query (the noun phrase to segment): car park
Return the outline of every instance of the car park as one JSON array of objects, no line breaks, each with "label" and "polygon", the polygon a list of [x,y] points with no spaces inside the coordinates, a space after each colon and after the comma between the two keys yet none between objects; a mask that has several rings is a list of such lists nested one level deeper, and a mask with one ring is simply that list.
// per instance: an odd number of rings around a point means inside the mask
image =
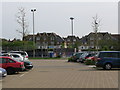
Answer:
[{"label": "car park", "polygon": [[4,56],[0,57],[0,67],[4,68],[4,70],[5,68],[8,74],[13,74],[17,72],[22,71],[25,69],[24,64],[23,62],[17,61],[9,57],[5,57]]},{"label": "car park", "polygon": [[7,71],[4,69],[0,67],[0,77],[6,77],[7,75]]},{"label": "car park", "polygon": [[120,51],[102,51],[100,52],[99,52],[96,58],[96,67],[102,67],[104,69],[111,70],[109,69],[116,68],[120,68]]}]

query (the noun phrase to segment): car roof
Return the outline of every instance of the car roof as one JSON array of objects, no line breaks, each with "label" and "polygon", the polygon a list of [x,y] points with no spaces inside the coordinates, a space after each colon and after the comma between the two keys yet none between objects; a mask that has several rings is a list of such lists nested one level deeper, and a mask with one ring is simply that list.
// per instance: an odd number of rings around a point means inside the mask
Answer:
[{"label": "car roof", "polygon": [[5,53],[2,55],[7,54],[14,55],[12,54],[17,55],[22,55],[18,53]]},{"label": "car roof", "polygon": [[120,51],[99,51],[102,52],[107,52],[105,53],[110,52],[120,52]]},{"label": "car roof", "polygon": [[27,52],[25,51],[9,51],[12,52]]},{"label": "car roof", "polygon": [[12,55],[14,54],[15,55],[22,55],[18,53],[8,53]]}]

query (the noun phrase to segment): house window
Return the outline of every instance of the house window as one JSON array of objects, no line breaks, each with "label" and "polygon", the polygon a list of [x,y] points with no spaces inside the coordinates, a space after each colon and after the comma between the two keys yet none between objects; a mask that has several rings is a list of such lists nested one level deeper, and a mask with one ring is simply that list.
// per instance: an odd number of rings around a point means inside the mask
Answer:
[{"label": "house window", "polygon": [[94,40],[94,38],[92,37],[90,37],[90,40]]},{"label": "house window", "polygon": [[67,41],[70,41],[70,39],[67,39]]},{"label": "house window", "polygon": [[99,39],[100,40],[101,40],[100,36]]},{"label": "house window", "polygon": [[51,42],[52,46],[54,43],[55,42]]},{"label": "house window", "polygon": [[40,40],[40,37],[37,37],[36,40]]},{"label": "house window", "polygon": [[54,40],[54,37],[51,37],[51,40]]},{"label": "house window", "polygon": [[32,41],[32,38],[29,38],[29,41]]},{"label": "house window", "polygon": [[76,41],[76,39],[72,40],[75,41]]},{"label": "house window", "polygon": [[94,42],[90,42],[91,45],[94,45]]},{"label": "house window", "polygon": [[46,40],[46,37],[44,37],[44,40]]}]

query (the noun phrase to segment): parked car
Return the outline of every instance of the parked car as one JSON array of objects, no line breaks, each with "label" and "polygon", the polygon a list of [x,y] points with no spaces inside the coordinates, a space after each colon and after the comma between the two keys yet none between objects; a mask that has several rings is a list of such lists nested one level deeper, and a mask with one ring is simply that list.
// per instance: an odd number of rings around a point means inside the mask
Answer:
[{"label": "parked car", "polygon": [[88,55],[90,54],[86,52],[84,53],[83,53],[79,59],[79,62],[83,63]]},{"label": "parked car", "polygon": [[90,60],[94,61],[97,54],[98,53],[89,53],[85,58],[84,62],[89,59]]},{"label": "parked car", "polygon": [[82,52],[76,52],[78,53],[74,53],[68,60],[68,62],[78,62],[79,57],[84,53]]},{"label": "parked car", "polygon": [[33,68],[33,66],[32,62],[28,61],[24,61],[25,70],[29,70]]},{"label": "parked car", "polygon": [[90,54],[89,54],[86,58],[84,62],[86,65],[95,65],[95,61],[96,63],[95,58],[97,54],[98,53],[92,53]]},{"label": "parked car", "polygon": [[23,51],[11,51],[8,53],[17,53],[22,55],[24,60],[28,60],[28,56],[27,52]]},{"label": "parked car", "polygon": [[28,60],[24,60],[22,55],[17,53],[4,53],[3,56],[7,56],[10,57],[15,60],[20,62],[24,62],[25,70],[32,69],[33,67],[32,62],[31,62]]},{"label": "parked car", "polygon": [[96,62],[96,67],[102,67],[104,69],[110,70],[112,68],[120,68],[120,51],[103,51],[99,52],[99,54],[97,55]]},{"label": "parked car", "polygon": [[4,68],[5,70],[6,68],[7,73],[10,74],[14,74],[16,72],[23,71],[25,69],[24,64],[24,62],[17,61],[12,59],[13,58],[7,57],[2,56],[1,58],[0,56],[0,67]]},{"label": "parked car", "polygon": [[14,58],[10,53],[4,53],[0,56],[4,56]]},{"label": "parked car", "polygon": [[81,60],[79,61],[83,63],[84,62],[89,59],[93,60],[95,55],[97,54],[95,53],[85,53],[82,55],[81,56],[79,60]]},{"label": "parked car", "polygon": [[0,77],[6,77],[7,75],[7,71],[4,69],[0,67]]}]

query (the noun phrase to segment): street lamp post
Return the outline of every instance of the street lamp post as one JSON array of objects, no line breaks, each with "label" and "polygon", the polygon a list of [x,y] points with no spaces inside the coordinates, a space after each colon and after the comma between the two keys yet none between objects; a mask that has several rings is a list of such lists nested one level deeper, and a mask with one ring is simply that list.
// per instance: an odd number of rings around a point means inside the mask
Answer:
[{"label": "street lamp post", "polygon": [[73,47],[73,22],[74,18],[72,17],[70,17],[71,22],[71,26],[72,36],[72,49]]},{"label": "street lamp post", "polygon": [[[31,9],[31,11],[33,14],[33,47],[35,47],[35,37],[34,32],[35,32],[34,29],[34,11],[35,13],[36,9]],[[33,57],[35,57],[35,48],[33,50]]]}]

